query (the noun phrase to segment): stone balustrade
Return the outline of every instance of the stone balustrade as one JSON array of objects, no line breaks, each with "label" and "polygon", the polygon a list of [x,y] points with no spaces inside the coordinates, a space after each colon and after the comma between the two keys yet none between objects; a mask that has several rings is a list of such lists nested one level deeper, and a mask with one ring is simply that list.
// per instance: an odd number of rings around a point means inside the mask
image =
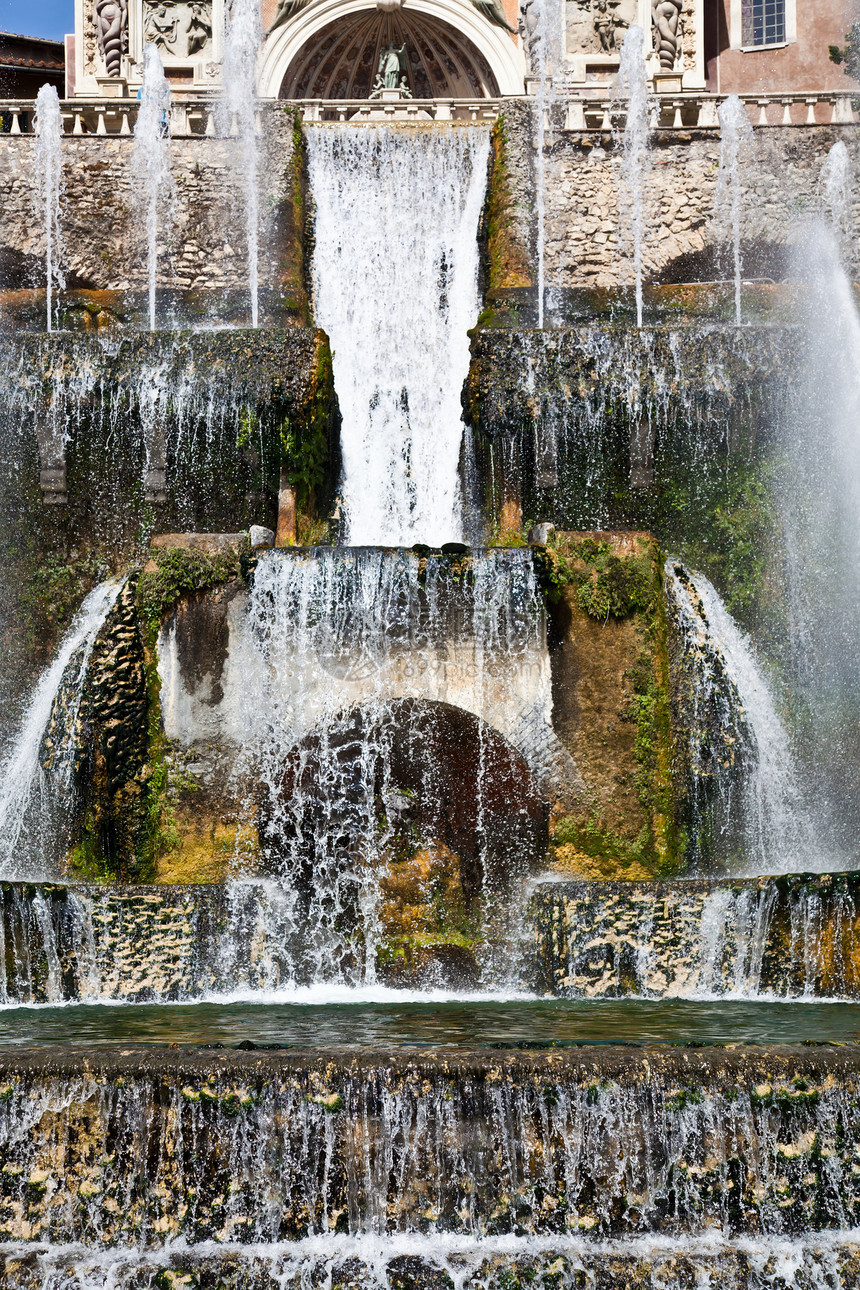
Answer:
[{"label": "stone balustrade", "polygon": [[[857,121],[851,92],[823,92],[741,95],[753,126],[851,125]],[[725,96],[695,92],[662,93],[655,98],[651,124],[654,128],[685,130],[719,129],[718,109]],[[563,129],[567,131],[608,131],[623,121],[623,114],[614,109],[610,97],[593,98],[583,95],[567,98],[564,103]],[[552,113],[551,122],[558,128],[559,117]]]},{"label": "stone balustrade", "polygon": [[[362,99],[358,100],[308,100],[295,102],[306,121],[370,121],[403,120],[467,121],[494,120],[504,100],[480,99],[395,100],[390,102]],[[857,121],[852,92],[831,91],[784,94],[742,95],[753,126],[851,125]],[[138,99],[65,100],[60,107],[66,135],[131,136],[139,107]],[[685,91],[660,94],[655,100],[652,123],[655,128],[684,131],[719,129],[718,109],[725,96]],[[588,92],[560,99],[548,113],[548,124],[568,132],[608,131],[623,121],[623,114],[614,110],[610,97],[592,97]],[[222,134],[215,99],[177,99],[170,107],[170,133],[173,138],[216,137]],[[0,132],[16,137],[34,133],[34,103],[30,100],[4,100],[0,102]],[[269,103],[259,106],[258,123],[261,129],[264,115],[284,105]],[[239,133],[234,119],[229,134]]]}]

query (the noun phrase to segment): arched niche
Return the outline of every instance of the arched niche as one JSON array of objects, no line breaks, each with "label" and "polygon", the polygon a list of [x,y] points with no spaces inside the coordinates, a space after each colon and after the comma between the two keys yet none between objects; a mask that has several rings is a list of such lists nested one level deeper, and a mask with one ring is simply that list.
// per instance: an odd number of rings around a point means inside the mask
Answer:
[{"label": "arched niche", "polygon": [[406,46],[409,85],[415,98],[492,98],[523,93],[525,61],[512,35],[487,21],[469,0],[414,0],[388,14],[362,0],[317,0],[308,8],[270,33],[265,41],[260,72],[260,92],[264,97],[292,99],[330,99],[367,98],[373,86],[381,48],[390,43]]}]

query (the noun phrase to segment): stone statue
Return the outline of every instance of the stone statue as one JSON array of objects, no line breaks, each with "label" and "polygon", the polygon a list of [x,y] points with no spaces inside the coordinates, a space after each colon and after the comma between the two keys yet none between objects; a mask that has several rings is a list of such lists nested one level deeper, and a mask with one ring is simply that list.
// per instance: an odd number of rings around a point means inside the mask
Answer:
[{"label": "stone statue", "polygon": [[594,0],[593,7],[593,26],[600,43],[601,50],[606,53],[614,52],[615,47],[615,24],[613,16],[609,10],[608,0]]},{"label": "stone statue", "polygon": [[168,11],[166,4],[162,3],[147,12],[144,25],[144,32],[146,41],[153,44],[169,53],[176,53],[175,48],[180,20],[178,16],[172,16]]},{"label": "stone statue", "polygon": [[187,45],[187,51],[188,57],[204,51],[212,37],[212,22],[210,5],[202,0],[192,0],[188,7],[189,11],[186,27]]},{"label": "stone statue", "polygon": [[279,0],[278,6],[273,20],[270,26],[268,34],[275,30],[288,21],[295,15],[301,12],[310,2],[310,0]]},{"label": "stone statue", "polygon": [[474,7],[490,22],[510,32],[514,33],[517,29],[509,24],[503,7],[502,0],[472,0]]},{"label": "stone statue", "polygon": [[380,88],[389,89],[395,89],[400,88],[399,82],[405,70],[403,56],[405,52],[405,42],[399,49],[392,45],[385,48],[380,52],[378,71],[378,78],[382,83]]},{"label": "stone statue", "polygon": [[655,38],[655,46],[659,56],[661,71],[673,71],[677,63],[679,51],[679,41],[678,34],[681,6],[680,0],[652,0],[652,16]]},{"label": "stone statue", "polygon": [[128,0],[94,0],[94,11],[99,51],[105,60],[106,72],[109,77],[119,77],[121,73],[123,53],[127,52],[128,44]]}]

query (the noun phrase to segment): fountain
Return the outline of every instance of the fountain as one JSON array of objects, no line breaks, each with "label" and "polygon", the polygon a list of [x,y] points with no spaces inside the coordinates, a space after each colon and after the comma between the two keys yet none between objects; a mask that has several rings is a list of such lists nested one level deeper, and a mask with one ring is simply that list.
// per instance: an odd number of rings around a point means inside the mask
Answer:
[{"label": "fountain", "polygon": [[168,149],[168,133],[169,90],[157,46],[150,44],[146,48],[141,102],[135,129],[134,173],[138,189],[137,197],[143,216],[146,235],[150,331],[156,331],[156,290],[159,232],[163,235],[166,218],[165,207],[169,198],[171,182]]},{"label": "fountain", "polygon": [[718,111],[720,124],[720,160],[716,199],[717,208],[727,204],[731,231],[734,269],[735,319],[737,326],[741,324],[741,182],[739,167],[741,148],[751,140],[752,130],[746,109],[737,95],[730,95],[720,106]]},{"label": "fountain", "polygon": [[829,210],[829,220],[838,244],[847,248],[853,225],[853,219],[851,207],[851,171],[850,158],[844,140],[837,140],[831,148],[821,171],[820,186],[822,200],[825,210]]},{"label": "fountain", "polygon": [[645,203],[645,182],[650,163],[649,150],[651,106],[644,60],[644,30],[635,24],[628,27],[622,47],[618,72],[613,91],[613,106],[615,114],[624,111],[624,127],[619,138],[623,150],[618,169],[619,184],[619,211],[626,220],[629,239],[632,244],[637,326],[641,328],[643,323],[643,243],[647,226]]},{"label": "fountain", "polygon": [[[456,5],[370,8],[245,0],[219,5],[97,3],[64,141],[63,226],[86,231],[59,253],[59,101],[39,95],[39,232],[19,236],[11,198],[0,266],[10,276],[0,379],[0,1181],[0,1283],[16,1290],[515,1290],[524,1285],[582,1290],[850,1290],[860,1284],[860,972],[858,568],[860,321],[853,295],[851,123],[812,124],[840,95],[808,104],[806,125],[784,123],[753,149],[742,100],[704,94],[697,19],[666,0],[645,32],[632,9],[526,0],[519,49],[510,4],[480,0],[454,31]],[[790,282],[747,282],[741,322],[741,252],[777,276],[788,211],[819,207]],[[716,166],[735,257],[734,320],[712,275],[722,249],[711,212]],[[46,229],[48,332],[28,275]],[[250,327],[207,327],[232,292],[250,304]],[[0,133],[0,169],[31,166],[30,141]],[[138,310],[139,227],[146,227],[148,320]],[[126,202],[130,177],[137,208],[91,217],[114,184]],[[76,274],[54,331],[59,263]],[[524,51],[536,93],[512,93]],[[614,203],[632,258],[618,263]],[[603,151],[614,120],[617,166]],[[162,252],[167,218],[173,288]]]},{"label": "fountain", "polygon": [[247,254],[247,279],[250,304],[251,326],[257,328],[259,320],[259,195],[256,61],[262,38],[260,7],[256,0],[233,0],[225,12],[222,113],[224,132],[238,139],[238,164],[242,176]]},{"label": "fountain", "polygon": [[544,325],[546,286],[546,151],[548,144],[547,130],[549,126],[549,141],[552,136],[552,110],[555,99],[553,78],[556,72],[558,62],[562,59],[563,39],[560,7],[556,0],[529,0],[522,8],[524,30],[532,72],[536,85],[534,113],[535,127],[536,262],[537,280],[537,325],[541,329]]},{"label": "fountain", "polygon": [[63,131],[58,94],[55,87],[46,84],[39,92],[36,102],[35,190],[40,207],[40,214],[45,243],[46,321],[46,330],[50,333],[53,329],[53,296],[55,284],[62,286],[62,236],[60,226],[60,206],[63,187],[62,137]]}]

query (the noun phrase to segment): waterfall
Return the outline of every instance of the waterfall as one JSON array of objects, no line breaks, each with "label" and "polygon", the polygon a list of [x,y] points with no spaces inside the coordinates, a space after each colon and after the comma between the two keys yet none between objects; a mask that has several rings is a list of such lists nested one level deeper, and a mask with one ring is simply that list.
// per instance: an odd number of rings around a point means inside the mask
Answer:
[{"label": "waterfall", "polygon": [[258,327],[259,198],[256,61],[262,40],[260,0],[233,0],[227,8],[224,38],[224,56],[222,69],[223,105],[228,133],[237,135],[244,196],[249,295],[252,327]]},{"label": "waterfall", "polygon": [[136,188],[136,197],[142,211],[146,237],[149,304],[149,328],[154,332],[156,321],[156,282],[159,227],[163,216],[160,210],[169,192],[171,182],[168,149],[167,115],[169,103],[169,89],[156,44],[147,44],[145,48],[143,85],[139,111],[134,133],[133,171]]},{"label": "waterfall", "polygon": [[[60,795],[71,789],[74,728],[91,651],[96,638],[121,590],[120,582],[104,582],[95,588],[85,599],[59,649],[53,662],[40,679],[13,745],[0,766],[0,877],[44,877],[38,857],[43,856],[38,847],[47,842],[43,832],[59,821],[51,819],[51,791],[45,781],[40,759],[43,740],[61,687],[69,685],[72,697],[66,716],[66,738],[55,759],[53,778]],[[41,828],[32,818],[33,809],[40,812]],[[35,826],[22,836],[28,821]]]},{"label": "waterfall", "polygon": [[752,129],[746,109],[737,94],[732,94],[720,105],[718,112],[720,127],[720,156],[716,200],[717,207],[723,204],[728,204],[733,253],[736,325],[741,325],[741,252],[740,239],[742,194],[739,161],[741,149],[744,144],[748,145],[752,138]]},{"label": "waterfall", "polygon": [[51,333],[53,326],[52,310],[54,282],[61,288],[64,282],[60,266],[63,252],[60,225],[60,206],[63,186],[62,159],[62,138],[63,130],[58,94],[55,87],[46,84],[39,90],[36,100],[35,189],[45,240],[46,308],[46,330]]},{"label": "waterfall", "polygon": [[[105,1247],[141,1258],[195,1250],[228,1257],[238,1244],[245,1258],[276,1252],[288,1264],[307,1240],[355,1254],[358,1240],[427,1236],[425,1252],[505,1236],[511,1253],[528,1253],[529,1239],[598,1255],[604,1241],[648,1243],[711,1236],[719,1244],[745,1237],[761,1251],[786,1232],[786,1210],[811,1244],[832,1228],[847,1230],[859,1220],[855,1146],[860,1129],[857,1056],[850,1046],[823,1057],[812,1050],[734,1048],[650,1051],[648,1061],[631,1059],[630,1049],[509,1053],[389,1053],[154,1051],[149,1056],[69,1049],[52,1064],[4,1058],[0,1127],[4,1151],[4,1241],[17,1243],[17,1259],[45,1244],[82,1242],[105,1258]],[[347,1284],[368,1284],[353,1271]],[[240,1276],[226,1284],[258,1284]]]},{"label": "waterfall", "polygon": [[[666,567],[667,592],[681,638],[683,654],[695,667],[694,698],[688,724],[692,773],[713,775],[721,801],[714,847],[737,849],[732,866],[753,873],[778,873],[822,868],[814,847],[811,823],[804,811],[800,784],[787,732],[777,712],[772,695],[749,640],[734,621],[711,583],[670,560]],[[739,822],[740,837],[732,840],[732,818]]]},{"label": "waterfall", "polygon": [[626,216],[633,249],[637,326],[641,328],[643,322],[642,255],[647,222],[645,211],[645,183],[650,164],[650,122],[651,108],[644,54],[644,30],[636,25],[631,25],[626,33],[621,51],[617,77],[613,87],[613,114],[624,111],[625,123],[621,140],[623,151],[617,174],[619,178],[619,218]]},{"label": "waterfall", "polygon": [[732,998],[753,1000],[856,999],[860,986],[852,958],[853,928],[860,912],[855,875],[799,875],[774,878],[713,880],[684,879],[655,885],[544,881],[537,882],[528,912],[533,931],[533,955],[527,975],[528,985],[542,993],[576,999],[638,998],[708,1000]]},{"label": "waterfall", "polygon": [[306,129],[309,175],[316,208],[313,283],[316,320],[329,335],[334,353],[334,379],[342,417],[343,493],[346,539],[350,544],[438,544],[463,538],[458,474],[462,439],[461,391],[469,369],[469,332],[479,311],[477,230],[484,197],[489,156],[489,134],[486,127],[310,125]]},{"label": "waterfall", "polygon": [[[248,756],[267,791],[261,838],[289,898],[296,970],[303,979],[373,982],[380,931],[381,881],[392,856],[412,853],[417,843],[444,840],[460,858],[464,901],[509,896],[530,845],[526,815],[504,822],[495,796],[484,800],[484,786],[506,766],[523,781],[528,773],[483,724],[491,693],[496,726],[509,714],[509,738],[530,727],[522,712],[547,733],[550,701],[543,610],[529,551],[474,552],[465,563],[400,551],[320,548],[307,553],[279,553],[259,561],[247,615],[262,680],[253,686],[259,709],[249,705]],[[457,751],[445,741],[462,741],[477,761],[464,768],[457,826],[440,816],[441,804],[459,789],[445,782],[443,764]]]}]

